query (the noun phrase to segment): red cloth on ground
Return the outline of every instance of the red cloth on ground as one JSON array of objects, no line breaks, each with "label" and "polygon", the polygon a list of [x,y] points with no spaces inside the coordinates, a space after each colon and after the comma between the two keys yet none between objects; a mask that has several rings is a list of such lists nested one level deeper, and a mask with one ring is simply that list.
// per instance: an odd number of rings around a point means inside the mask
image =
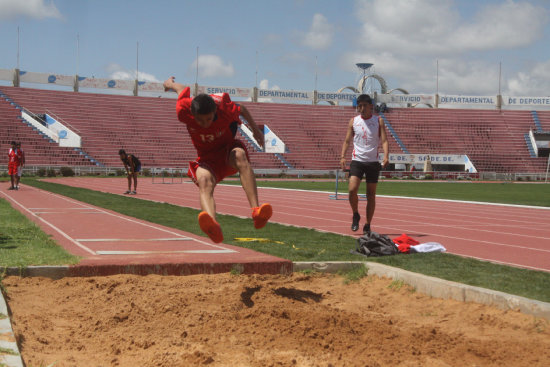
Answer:
[{"label": "red cloth on ground", "polygon": [[410,237],[406,234],[402,234],[402,235],[393,239],[392,239],[398,246],[399,251],[403,253],[409,253],[410,251],[410,247],[413,246],[420,244],[420,242]]}]

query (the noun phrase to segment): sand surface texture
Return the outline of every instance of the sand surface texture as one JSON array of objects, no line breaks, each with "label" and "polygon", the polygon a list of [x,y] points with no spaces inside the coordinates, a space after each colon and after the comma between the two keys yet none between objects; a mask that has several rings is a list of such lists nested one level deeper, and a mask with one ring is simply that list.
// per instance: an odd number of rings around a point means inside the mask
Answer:
[{"label": "sand surface texture", "polygon": [[401,283],[372,276],[347,284],[341,276],[296,273],[290,276],[239,275],[223,274],[174,277],[121,275],[106,277],[60,279],[6,277],[3,281],[12,315],[12,323],[26,366],[93,366],[164,367],[187,366],[390,366],[550,366],[550,324],[548,320],[482,305],[428,297]]}]

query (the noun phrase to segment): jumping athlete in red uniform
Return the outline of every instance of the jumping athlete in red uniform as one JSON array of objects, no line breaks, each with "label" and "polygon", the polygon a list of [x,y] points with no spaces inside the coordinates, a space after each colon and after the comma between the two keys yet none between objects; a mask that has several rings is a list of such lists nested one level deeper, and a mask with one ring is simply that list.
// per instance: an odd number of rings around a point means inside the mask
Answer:
[{"label": "jumping athlete in red uniform", "polygon": [[21,152],[16,146],[16,141],[11,141],[11,147],[8,152],[8,174],[10,175],[11,187],[7,190],[18,190],[17,179],[18,169],[21,163],[22,155],[21,157]]},{"label": "jumping athlete in red uniform", "polygon": [[191,100],[190,93],[190,88],[178,83],[171,77],[164,82],[165,91],[175,91],[178,95],[176,109],[179,121],[184,122],[199,156],[196,160],[189,163],[188,176],[198,185],[202,211],[198,217],[200,227],[215,243],[223,242],[223,234],[220,226],[216,219],[215,203],[213,194],[216,184],[228,176],[239,173],[242,186],[252,209],[252,216],[255,228],[259,229],[266,225],[272,214],[272,206],[267,203],[259,205],[255,176],[249,161],[247,150],[243,143],[235,138],[237,126],[242,122],[238,116],[242,115],[252,130],[255,138],[263,148],[264,137],[246,107],[233,103],[228,94],[216,95],[199,94]]}]

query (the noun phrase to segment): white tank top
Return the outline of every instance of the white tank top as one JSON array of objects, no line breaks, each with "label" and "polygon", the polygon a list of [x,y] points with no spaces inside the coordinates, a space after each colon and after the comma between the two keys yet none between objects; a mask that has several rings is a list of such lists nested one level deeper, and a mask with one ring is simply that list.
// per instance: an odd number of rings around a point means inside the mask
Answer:
[{"label": "white tank top", "polygon": [[352,160],[363,162],[373,162],[378,161],[378,149],[380,137],[379,136],[379,117],[374,115],[366,121],[359,115],[354,118],[353,124],[354,136],[353,142],[354,144],[352,155]]}]

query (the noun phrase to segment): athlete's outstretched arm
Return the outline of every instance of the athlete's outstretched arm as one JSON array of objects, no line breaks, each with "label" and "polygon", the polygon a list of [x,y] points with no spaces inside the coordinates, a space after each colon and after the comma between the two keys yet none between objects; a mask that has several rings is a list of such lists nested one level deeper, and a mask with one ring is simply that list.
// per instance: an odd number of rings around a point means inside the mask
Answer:
[{"label": "athlete's outstretched arm", "polygon": [[252,130],[253,134],[254,137],[261,147],[265,149],[264,135],[255,122],[252,116],[246,107],[242,105],[240,105],[241,112],[240,113],[248,123]]},{"label": "athlete's outstretched arm", "polygon": [[163,84],[165,92],[167,92],[171,90],[176,92],[178,95],[186,88],[183,84],[175,82],[175,77],[171,76],[173,77],[168,78]]}]

